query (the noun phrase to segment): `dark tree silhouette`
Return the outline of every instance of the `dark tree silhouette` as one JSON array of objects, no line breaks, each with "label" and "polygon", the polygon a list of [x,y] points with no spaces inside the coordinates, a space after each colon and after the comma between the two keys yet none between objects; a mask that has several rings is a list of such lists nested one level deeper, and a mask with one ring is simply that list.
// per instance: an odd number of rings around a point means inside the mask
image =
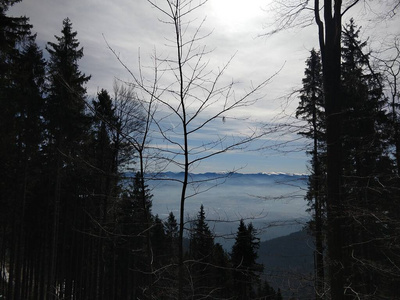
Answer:
[{"label": "dark tree silhouette", "polygon": [[[73,223],[77,220],[76,211],[81,209],[81,202],[80,197],[86,193],[84,186],[85,179],[81,161],[84,157],[84,146],[89,130],[90,120],[85,111],[85,98],[86,90],[85,85],[91,77],[79,72],[78,62],[83,56],[83,48],[79,48],[79,43],[76,37],[77,33],[72,30],[72,22],[68,19],[64,19],[62,29],[62,36],[55,36],[57,43],[49,42],[46,48],[50,55],[48,66],[49,86],[47,104],[45,115],[47,123],[48,142],[46,146],[49,156],[47,172],[49,177],[49,200],[52,206],[52,213],[53,219],[52,223],[50,264],[48,292],[55,297],[58,287],[66,281],[65,293],[70,294],[73,289],[74,280],[70,277],[72,271],[71,267],[76,265],[73,251],[66,252],[75,246],[76,233],[71,227],[80,226]],[[69,173],[76,173],[73,178],[68,176]]]},{"label": "dark tree silhouette", "polygon": [[256,232],[251,222],[247,226],[241,219],[238,229],[234,244],[232,247],[231,256],[231,260],[233,271],[233,281],[236,298],[241,300],[254,298],[254,288],[263,269],[262,265],[257,264],[256,260],[258,257],[257,251],[259,246],[259,240],[256,236]]},{"label": "dark tree silhouette", "polygon": [[[326,116],[327,168],[327,199],[326,203],[327,217],[327,241],[329,264],[329,278],[331,299],[346,299],[346,291],[350,290],[345,282],[342,250],[345,246],[343,239],[344,229],[341,223],[342,214],[345,210],[342,187],[343,187],[343,138],[342,127],[337,125],[342,123],[343,112],[345,103],[342,90],[341,73],[342,69],[341,60],[342,51],[341,47],[342,29],[342,17],[354,7],[364,2],[359,0],[349,1],[341,1],[321,0],[311,1],[305,0],[300,2],[294,1],[285,1],[281,7],[278,28],[272,32],[299,25],[309,25],[314,21],[317,25],[322,64]],[[395,13],[399,6],[399,0],[387,2],[390,7],[389,15]],[[314,14],[306,14],[310,11]]]},{"label": "dark tree silhouette", "polygon": [[324,269],[324,239],[323,226],[326,219],[325,211],[326,171],[326,166],[324,158],[326,154],[326,145],[325,141],[326,135],[326,126],[323,91],[322,68],[320,54],[313,49],[310,56],[306,62],[305,76],[303,79],[303,87],[300,91],[300,102],[296,112],[296,116],[307,122],[306,130],[299,133],[312,141],[311,151],[310,149],[311,160],[310,173],[306,198],[309,202],[313,217],[310,226],[315,237],[315,286],[317,299],[322,299],[325,290],[324,283],[325,272]]}]

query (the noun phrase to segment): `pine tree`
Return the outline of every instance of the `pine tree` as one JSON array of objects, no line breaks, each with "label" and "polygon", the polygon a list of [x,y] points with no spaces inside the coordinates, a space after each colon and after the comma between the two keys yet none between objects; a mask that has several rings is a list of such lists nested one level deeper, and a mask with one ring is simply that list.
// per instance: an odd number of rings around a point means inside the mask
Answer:
[{"label": "pine tree", "polygon": [[44,74],[45,63],[35,41],[35,35],[31,35],[31,25],[26,17],[11,17],[6,15],[9,8],[18,1],[0,1],[0,172],[0,204],[2,208],[0,214],[0,277],[4,278],[4,272],[8,272],[8,281],[0,280],[0,294],[10,299],[26,299],[34,290],[33,281],[27,282],[28,273],[32,278],[38,279],[40,268],[38,258],[39,253],[38,247],[41,243],[38,239],[37,230],[41,227],[35,219],[42,215],[40,197],[42,174],[39,169],[44,160],[40,152],[43,141],[43,132],[42,111],[44,102],[43,98]]},{"label": "pine tree", "polygon": [[210,229],[207,223],[203,204],[201,205],[197,217],[196,221],[195,221],[193,230],[191,234],[190,246],[191,256],[196,259],[203,261],[209,261],[211,257],[213,245],[214,245],[214,238]]},{"label": "pine tree", "polygon": [[307,152],[312,156],[311,160],[310,173],[306,198],[309,202],[313,217],[312,221],[309,223],[311,230],[315,237],[315,281],[316,295],[318,300],[324,293],[324,246],[323,225],[326,216],[324,210],[325,205],[326,181],[326,165],[324,159],[326,152],[326,137],[325,132],[326,124],[324,106],[322,68],[320,54],[313,49],[309,58],[306,62],[305,76],[303,79],[303,87],[300,91],[300,102],[296,112],[296,117],[304,120],[307,124],[308,130],[300,132],[300,134],[311,140],[312,144],[311,149]]},{"label": "pine tree", "polygon": [[225,251],[223,247],[220,243],[215,243],[213,251],[212,272],[211,276],[214,290],[213,296],[218,299],[230,299],[233,295],[233,279],[231,269],[232,271],[229,254]]},{"label": "pine tree", "polygon": [[118,119],[115,115],[113,103],[111,98],[106,90],[101,90],[98,94],[97,99],[92,101],[93,113],[91,136],[91,142],[88,146],[90,152],[92,153],[91,158],[91,165],[93,166],[90,171],[94,179],[92,188],[94,195],[98,195],[98,199],[93,200],[97,212],[95,216],[98,222],[105,224],[107,221],[107,212],[109,208],[111,198],[117,196],[118,176],[118,172],[116,162],[116,157],[118,150],[114,146],[112,142],[112,135]]},{"label": "pine tree", "polygon": [[[81,237],[78,228],[84,232],[87,215],[83,206],[85,202],[81,200],[87,195],[86,184],[90,179],[86,171],[85,162],[87,158],[84,151],[89,135],[90,118],[85,111],[85,98],[86,90],[85,85],[90,77],[80,72],[78,62],[83,56],[83,48],[79,48],[79,43],[76,37],[77,33],[72,30],[72,24],[69,19],[64,19],[62,29],[61,36],[55,36],[57,43],[49,42],[46,48],[50,55],[48,66],[48,76],[49,86],[47,104],[45,115],[48,135],[46,149],[48,156],[46,171],[49,176],[49,200],[52,207],[51,247],[49,275],[49,293],[56,296],[59,284],[66,284],[59,296],[70,295],[79,289],[72,285],[78,284],[73,275],[80,270],[79,263],[88,263],[84,253],[76,253]],[[96,269],[91,269],[89,275],[92,281],[93,293],[98,295],[100,286]],[[87,247],[96,248],[95,241],[89,240]]]},{"label": "pine tree", "polygon": [[[45,62],[42,57],[42,53],[32,39],[29,43],[24,46],[21,56],[17,63],[19,69],[23,71],[15,78],[16,88],[14,96],[14,100],[18,107],[18,112],[16,116],[17,139],[16,141],[19,165],[16,182],[19,186],[17,188],[17,195],[14,220],[19,220],[20,224],[20,232],[18,233],[21,243],[17,252],[20,254],[20,263],[21,271],[17,266],[16,278],[22,278],[22,282],[25,280],[20,272],[30,264],[37,261],[37,256],[31,256],[28,261],[27,253],[35,253],[39,255],[39,250],[40,244],[36,239],[41,240],[37,233],[41,231],[44,222],[35,220],[31,216],[37,217],[45,213],[39,191],[43,190],[43,176],[39,170],[44,158],[40,150],[43,144],[44,126],[42,119],[44,103],[43,93],[45,78]],[[17,279],[14,288],[18,289]],[[28,295],[20,294],[21,299]],[[25,248],[28,252],[22,253]],[[15,294],[17,299],[18,292]]]},{"label": "pine tree", "polygon": [[[343,116],[343,176],[344,213],[342,223],[346,228],[344,239],[346,247],[346,258],[343,262],[346,271],[347,281],[351,283],[353,290],[360,295],[377,295],[385,290],[387,274],[378,270],[388,269],[384,264],[393,265],[384,246],[385,237],[390,235],[389,231],[390,225],[384,221],[387,217],[396,198],[391,182],[394,177],[395,171],[387,146],[388,135],[384,127],[389,123],[385,110],[386,100],[383,96],[380,75],[370,68],[369,55],[362,52],[367,44],[359,40],[360,30],[355,24],[353,19],[344,28],[342,54],[342,83],[345,102],[345,110]],[[377,218],[382,221],[377,223]]]},{"label": "pine tree", "polygon": [[[83,56],[83,48],[79,48],[79,43],[76,37],[78,33],[73,31],[71,22],[68,18],[63,21],[62,36],[55,36],[57,43],[49,42],[46,48],[50,55],[49,68],[49,79],[50,83],[49,92],[48,119],[51,136],[57,146],[63,151],[74,152],[73,148],[79,147],[79,143],[86,137],[84,135],[87,131],[87,127],[89,123],[88,117],[85,113],[85,99],[86,89],[84,86],[91,77],[84,74],[79,70],[78,62]],[[70,153],[63,153],[68,155]]]},{"label": "pine tree", "polygon": [[208,225],[203,205],[201,205],[192,229],[190,237],[190,256],[193,261],[191,269],[192,283],[192,292],[195,296],[196,299],[203,298],[211,292],[213,283],[211,275],[212,273],[212,269],[210,265],[213,259],[214,237]]},{"label": "pine tree", "polygon": [[[12,64],[12,71],[8,74],[10,85],[3,90],[8,95],[3,104],[10,109],[5,111],[11,114],[4,119],[6,128],[1,129],[9,130],[2,140],[0,147],[5,156],[0,159],[1,172],[4,172],[0,184],[4,211],[5,215],[2,221],[9,229],[1,233],[9,232],[11,236],[1,242],[1,252],[9,247],[10,258],[9,264],[10,281],[15,283],[9,285],[8,297],[25,298],[29,290],[33,290],[32,286],[21,286],[25,279],[23,272],[37,260],[26,253],[34,253],[39,254],[35,246],[40,245],[32,236],[38,237],[35,231],[41,228],[37,222],[32,222],[32,215],[36,217],[43,214],[39,192],[42,186],[40,167],[44,160],[40,149],[43,143],[43,124],[42,117],[44,101],[43,96],[45,77],[45,63],[42,57],[42,53],[37,47],[34,36],[28,36],[23,44],[19,45],[18,54]],[[7,259],[1,253],[1,261]],[[33,267],[28,270],[33,272]]]},{"label": "pine tree", "polygon": [[263,270],[263,266],[258,264],[256,261],[258,257],[257,251],[259,246],[259,240],[256,236],[256,232],[251,222],[247,226],[242,219],[239,225],[234,244],[232,248],[231,257],[231,263],[234,270],[233,276],[235,295],[238,299],[251,299],[254,295],[254,288],[259,279],[259,273]]},{"label": "pine tree", "polygon": [[[372,69],[368,54],[362,52],[368,43],[359,41],[360,31],[352,19],[343,31],[341,91],[343,100],[343,112],[340,116],[342,121],[337,124],[342,138],[336,142],[341,144],[341,195],[340,207],[331,207],[337,215],[330,221],[341,226],[335,230],[344,231],[340,238],[345,248],[340,252],[345,282],[352,285],[352,290],[347,290],[348,294],[354,292],[367,296],[372,293],[377,294],[378,286],[383,290],[388,290],[385,272],[390,269],[388,261],[393,260],[393,240],[385,238],[392,234],[388,233],[396,227],[393,222],[394,210],[388,209],[397,198],[394,190],[396,185],[393,180],[395,172],[389,148],[390,141],[387,127],[389,123],[385,110],[386,100],[382,94],[382,77]],[[313,139],[311,170],[307,198],[313,200],[314,220],[311,224],[317,233],[319,228],[328,235],[333,226],[324,227],[324,206],[326,194],[325,181],[327,171],[324,157],[327,145],[325,141],[325,123],[323,95],[310,88],[312,66],[310,58],[307,62],[306,75],[301,92],[301,101],[297,112],[310,126],[311,130],[301,133],[307,137]],[[317,277],[316,286],[317,297],[325,290],[320,279],[324,274],[321,264],[323,246],[323,234],[320,241],[316,240],[317,259],[316,270]],[[322,214],[321,222],[318,227],[318,211]],[[322,99],[322,104],[316,105],[316,98]],[[314,81],[318,86],[322,86],[322,81]],[[318,210],[317,202],[323,204]],[[332,269],[332,261],[327,261]],[[376,222],[377,217],[380,221],[378,226]],[[322,114],[312,112],[317,112],[321,110]],[[376,270],[387,270],[382,272]]]},{"label": "pine tree", "polygon": [[[157,219],[153,219],[151,212],[152,200],[152,195],[145,184],[145,191],[141,190],[143,186],[140,174],[136,172],[135,177],[131,178],[132,182],[123,192],[117,209],[116,230],[116,235],[115,240],[117,244],[116,255],[117,255],[116,268],[121,273],[115,274],[117,294],[117,298],[129,297],[129,299],[136,299],[146,297],[154,291],[148,289],[152,282],[152,270],[154,262],[152,248],[147,238],[163,239],[164,235],[159,233],[163,230],[161,220]],[[148,231],[151,234],[147,235]]]},{"label": "pine tree", "polygon": [[168,258],[165,250],[167,246],[167,241],[162,220],[161,220],[158,215],[152,217],[152,222],[153,224],[151,228],[151,238],[152,252],[154,263],[156,269],[161,268],[163,264],[166,264]]},{"label": "pine tree", "polygon": [[120,197],[116,214],[115,224],[116,224],[114,241],[115,247],[113,250],[114,259],[113,274],[112,278],[114,279],[114,298],[120,298],[127,294],[127,298],[134,297],[131,299],[136,299],[139,287],[141,283],[138,276],[139,271],[137,265],[143,256],[143,251],[141,246],[142,240],[136,236],[137,234],[136,225],[134,215],[134,207],[132,195],[129,191],[124,191]]},{"label": "pine tree", "polygon": [[110,271],[113,267],[113,260],[111,256],[106,254],[113,249],[112,241],[113,239],[111,232],[113,232],[116,226],[113,218],[117,204],[117,198],[120,191],[117,158],[122,149],[117,149],[115,143],[113,143],[113,137],[118,119],[115,113],[115,106],[110,96],[106,90],[102,89],[98,94],[96,99],[92,100],[91,111],[91,122],[90,139],[86,147],[85,152],[89,153],[88,157],[87,170],[91,180],[87,181],[86,187],[91,193],[86,201],[85,210],[91,217],[90,222],[87,222],[85,231],[89,232],[98,237],[94,243],[92,255],[97,257],[96,262],[92,268],[97,269],[98,285],[98,295],[102,294],[106,298],[110,297],[113,281],[106,279],[111,276]]},{"label": "pine tree", "polygon": [[136,172],[133,180],[133,184],[130,185],[130,196],[132,200],[133,211],[133,215],[134,221],[136,225],[136,229],[137,233],[141,233],[142,236],[144,236],[144,232],[148,230],[151,226],[151,220],[152,196],[147,186],[142,182],[143,180],[139,172]]},{"label": "pine tree", "polygon": [[[2,195],[8,195],[12,198],[14,188],[12,183],[15,179],[11,171],[16,168],[14,164],[16,159],[15,143],[16,136],[15,127],[16,117],[19,112],[18,104],[14,100],[15,93],[19,91],[17,89],[18,83],[14,81],[16,76],[21,76],[17,63],[21,56],[20,47],[25,40],[29,39],[31,26],[26,17],[11,17],[6,15],[7,10],[16,2],[0,0],[0,95],[0,168],[0,190]],[[1,207],[7,207],[8,198],[1,197]],[[7,214],[0,213],[1,220],[7,220]],[[7,226],[3,223],[2,226]],[[6,210],[1,211],[6,212]]]},{"label": "pine tree", "polygon": [[12,72],[14,63],[18,60],[19,53],[18,46],[25,40],[30,38],[32,25],[28,23],[28,17],[11,17],[6,15],[6,13],[10,7],[21,0],[10,1],[6,0],[0,0],[0,76],[0,84],[2,88],[1,91],[4,92],[11,83],[10,80],[12,77],[9,72]]},{"label": "pine tree", "polygon": [[[158,245],[156,240],[153,239],[152,242],[153,247],[157,247],[162,254],[162,266],[157,266],[158,269],[155,282],[157,282],[158,292],[158,298],[156,294],[152,297],[163,299],[176,299],[176,290],[178,275],[177,269],[178,255],[178,231],[179,229],[177,221],[172,211],[168,215],[168,219],[163,222],[163,227],[164,237],[162,240],[162,245]],[[166,298],[165,295],[169,295],[169,298]],[[163,247],[161,250],[160,246]]]},{"label": "pine tree", "polygon": [[171,259],[171,261],[177,261],[178,249],[178,230],[179,230],[177,221],[172,211],[168,214],[168,218],[164,223],[164,228],[166,236],[167,242],[167,251],[166,249],[167,254]]}]

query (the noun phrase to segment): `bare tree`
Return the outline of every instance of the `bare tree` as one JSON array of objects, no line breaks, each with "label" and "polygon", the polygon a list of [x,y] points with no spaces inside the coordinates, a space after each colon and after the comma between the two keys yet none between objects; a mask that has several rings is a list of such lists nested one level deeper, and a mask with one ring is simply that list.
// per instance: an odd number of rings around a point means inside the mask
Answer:
[{"label": "bare tree", "polygon": [[[183,240],[185,233],[185,201],[194,195],[188,194],[188,185],[197,183],[190,178],[190,173],[200,164],[207,159],[231,150],[243,149],[248,144],[267,133],[246,126],[243,118],[243,133],[230,134],[218,132],[215,127],[216,122],[224,122],[230,118],[229,113],[235,110],[249,106],[261,98],[259,91],[266,86],[273,76],[246,90],[240,95],[234,91],[235,82],[223,80],[223,76],[232,58],[219,68],[210,67],[206,58],[210,51],[207,47],[200,44],[210,35],[201,33],[204,20],[194,27],[195,20],[190,17],[197,10],[206,4],[208,0],[169,0],[162,2],[148,0],[149,4],[153,6],[162,16],[161,23],[171,28],[172,38],[166,37],[167,46],[175,51],[164,58],[154,57],[154,80],[147,80],[143,74],[140,67],[137,74],[125,66],[130,73],[137,88],[145,95],[157,103],[159,107],[157,114],[151,114],[153,124],[158,130],[159,135],[156,139],[160,139],[167,144],[155,147],[163,150],[162,158],[166,160],[168,165],[182,170],[184,175],[181,181],[182,186],[180,200],[179,229],[179,247],[178,280],[179,284],[178,299],[184,299],[184,257]],[[206,131],[209,139],[205,141],[201,137]]]},{"label": "bare tree", "polygon": [[400,95],[400,36],[395,36],[392,41],[389,42],[389,46],[378,54],[376,58],[380,67],[383,72],[388,91],[388,95],[390,103],[390,109],[391,119],[393,130],[392,132],[395,149],[395,154],[397,169],[398,174],[400,174],[400,122],[399,117]]}]

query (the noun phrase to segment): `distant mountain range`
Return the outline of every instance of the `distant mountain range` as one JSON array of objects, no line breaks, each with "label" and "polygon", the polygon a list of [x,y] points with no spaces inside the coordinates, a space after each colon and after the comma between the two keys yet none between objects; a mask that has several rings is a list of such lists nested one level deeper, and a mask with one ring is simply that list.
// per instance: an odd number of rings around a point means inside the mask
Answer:
[{"label": "distant mountain range", "polygon": [[[309,176],[306,174],[289,173],[277,172],[266,172],[254,173],[218,172],[208,172],[204,173],[190,173],[189,176],[192,179],[202,180],[206,179],[229,178],[253,178],[257,177],[260,178],[273,177],[277,178],[292,177],[297,177],[306,178]],[[184,172],[169,172],[156,173],[150,173],[146,176],[151,179],[169,179],[167,178],[174,179],[183,179]],[[131,172],[126,174],[132,174]]]},{"label": "distant mountain range", "polygon": [[[230,251],[239,222],[231,222],[244,217],[246,223],[251,222],[259,229],[260,244],[258,261],[264,265],[264,272],[268,281],[275,289],[280,288],[285,299],[293,298],[302,300],[315,298],[313,286],[313,253],[314,249],[313,238],[303,228],[310,215],[305,211],[308,207],[304,197],[307,186],[308,175],[304,174],[276,173],[255,173],[251,174],[235,173],[222,173],[209,172],[197,174],[190,174],[190,181],[197,182],[188,191],[189,195],[195,195],[187,199],[186,210],[188,215],[194,218],[201,204],[205,207],[210,227],[214,229],[216,236],[226,236],[215,240],[224,245],[226,250]],[[162,210],[178,212],[179,194],[181,185],[178,181],[183,179],[183,172],[167,172],[158,174],[151,174],[149,184],[154,195],[153,202],[153,210],[162,215]],[[202,189],[208,191],[202,193]],[[209,220],[221,220],[215,222]]]},{"label": "distant mountain range", "polygon": [[[258,252],[259,256],[258,261],[264,265],[264,271],[267,280],[275,289],[280,288],[285,299],[292,297],[296,299],[311,299],[315,298],[313,287],[313,253],[314,249],[313,238],[303,228],[310,216],[306,211],[308,207],[304,197],[307,186],[308,174],[273,173],[255,173],[251,174],[235,173],[222,173],[208,172],[197,174],[190,174],[190,181],[197,183],[187,190],[190,196],[186,203],[187,218],[195,218],[201,204],[205,207],[207,220],[217,236],[226,236],[215,240],[224,245],[226,250],[230,251],[240,219],[244,218],[246,223],[252,222],[259,231],[259,236],[262,241]],[[183,172],[166,172],[157,174],[150,174],[148,183],[153,194],[153,212],[165,217],[171,210],[178,216],[181,185],[178,181],[183,179]]]},{"label": "distant mountain range", "polygon": [[[233,238],[226,238],[226,235],[235,236],[240,219],[244,219],[246,223],[251,222],[259,231],[259,236],[262,241],[281,236],[300,230],[309,218],[307,203],[304,199],[308,176],[304,174],[272,173],[256,173],[252,174],[236,173],[224,173],[209,172],[205,173],[190,173],[190,179],[192,183],[188,187],[185,205],[185,219],[195,218],[201,204],[204,205],[207,220],[217,236],[224,236],[220,241],[228,250],[233,243]],[[147,174],[147,183],[153,196],[153,205],[152,210],[154,214],[158,214],[161,219],[165,219],[171,211],[179,217],[179,209],[181,186],[179,180],[183,180],[183,172],[163,172],[165,173]],[[127,176],[133,176],[133,173],[128,173]]]},{"label": "distant mountain range", "polygon": [[[267,280],[275,289],[280,288],[284,299],[292,298],[303,300],[315,298],[313,285],[314,259],[314,247],[313,238],[303,229],[310,216],[305,212],[308,207],[304,197],[307,186],[308,174],[273,173],[257,173],[253,174],[233,173],[234,174],[209,172],[198,174],[190,174],[190,180],[196,182],[202,182],[205,189],[215,184],[207,193],[197,195],[195,199],[189,198],[187,211],[193,210],[197,211],[201,202],[208,210],[207,219],[216,219],[215,215],[226,216],[231,220],[249,217],[245,222],[252,222],[259,231],[261,240],[258,261],[264,265],[264,271]],[[229,233],[233,237],[237,229],[238,223],[222,223],[211,226],[216,232],[217,236]],[[172,195],[175,189],[180,187],[178,182],[170,183],[162,181],[159,187],[166,201],[165,193]],[[164,179],[183,180],[183,173],[166,172],[155,176]],[[217,239],[229,252],[234,239]],[[255,213],[265,211],[265,216]],[[159,193],[154,189],[156,197]]]}]

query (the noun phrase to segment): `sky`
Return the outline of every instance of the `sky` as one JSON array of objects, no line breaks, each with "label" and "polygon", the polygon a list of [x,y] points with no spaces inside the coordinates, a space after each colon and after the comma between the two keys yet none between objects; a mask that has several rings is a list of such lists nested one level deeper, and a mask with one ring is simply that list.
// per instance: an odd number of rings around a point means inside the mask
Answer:
[{"label": "sky", "polygon": [[[188,18],[192,21],[188,33],[205,20],[201,30],[203,34],[212,33],[200,43],[207,46],[207,50],[212,50],[206,57],[210,71],[216,72],[233,58],[224,74],[222,83],[235,81],[235,95],[239,96],[264,80],[273,77],[267,85],[253,97],[260,99],[251,106],[238,109],[233,115],[227,115],[223,123],[220,118],[210,124],[192,139],[193,147],[200,146],[208,140],[227,136],[229,141],[240,131],[248,131],[255,126],[259,128],[272,123],[293,122],[293,115],[298,102],[296,97],[287,97],[294,91],[300,88],[306,61],[312,47],[317,47],[317,31],[315,26],[292,28],[268,37],[262,35],[272,30],[276,15],[272,10],[274,4],[268,0],[210,0]],[[44,49],[47,42],[55,42],[55,35],[60,36],[63,19],[68,17],[72,22],[74,30],[78,32],[77,38],[84,49],[84,56],[80,63],[80,71],[92,76],[87,88],[89,98],[95,98],[98,91],[103,88],[112,91],[114,78],[124,81],[132,81],[131,75],[118,60],[109,47],[113,49],[120,59],[134,75],[138,76],[139,56],[144,76],[152,77],[152,57],[169,57],[175,53],[169,45],[174,33],[170,26],[162,22],[165,18],[147,0],[120,0],[116,1],[102,0],[24,0],[12,7],[7,14],[17,16],[26,15],[33,26],[33,32],[37,32],[37,43]],[[282,131],[264,136],[248,148],[225,153],[205,161],[190,171],[197,173],[209,171],[218,172],[236,170],[245,173],[272,172],[307,173],[307,157],[304,150],[306,141],[298,140],[299,136],[293,133],[293,128],[286,128]],[[392,21],[378,23],[365,23],[366,32],[373,37],[382,34],[382,28],[394,29]],[[367,8],[362,5],[348,14],[364,22],[375,18],[367,13]],[[202,118],[206,118],[217,110],[218,106],[209,109]],[[171,75],[166,73],[162,79],[166,82],[171,79]],[[155,0],[157,4],[164,5],[165,1]]]}]

